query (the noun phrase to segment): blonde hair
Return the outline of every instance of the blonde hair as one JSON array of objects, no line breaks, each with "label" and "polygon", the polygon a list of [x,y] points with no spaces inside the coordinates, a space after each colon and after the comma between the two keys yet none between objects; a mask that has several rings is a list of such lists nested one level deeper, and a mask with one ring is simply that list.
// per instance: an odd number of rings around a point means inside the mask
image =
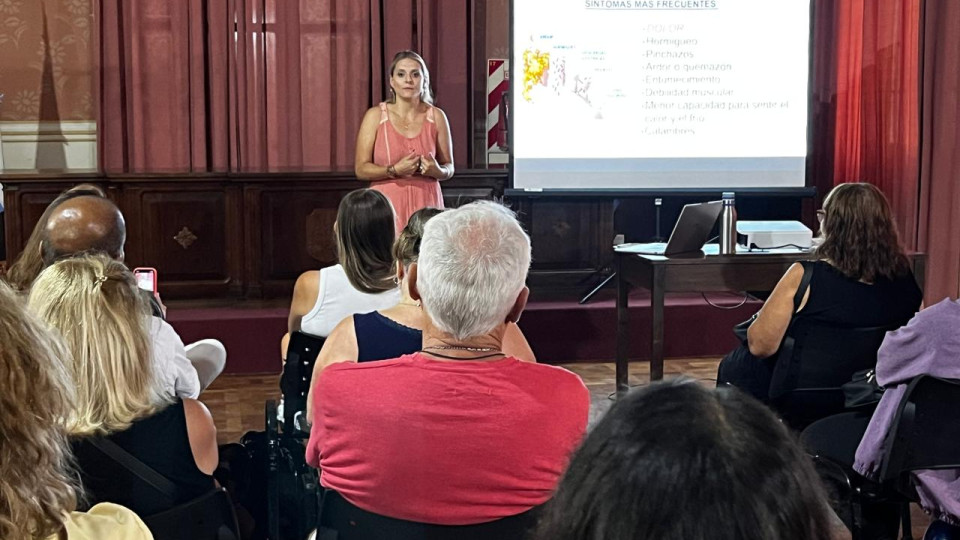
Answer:
[{"label": "blonde hair", "polygon": [[9,287],[0,282],[0,538],[14,540],[44,538],[56,533],[62,528],[66,514],[74,510],[79,482],[73,468],[66,430],[63,421],[73,407],[73,393],[65,367],[70,355],[54,333],[50,332],[33,316],[26,311],[21,301]]},{"label": "blonde hair", "polygon": [[126,429],[135,420],[151,415],[168,402],[154,372],[148,327],[150,317],[148,305],[137,287],[132,273],[121,263],[102,253],[62,260],[44,270],[36,280],[29,296],[29,306],[38,316],[60,332],[73,357],[72,372],[77,394],[76,406],[67,423],[72,435],[106,434]]}]

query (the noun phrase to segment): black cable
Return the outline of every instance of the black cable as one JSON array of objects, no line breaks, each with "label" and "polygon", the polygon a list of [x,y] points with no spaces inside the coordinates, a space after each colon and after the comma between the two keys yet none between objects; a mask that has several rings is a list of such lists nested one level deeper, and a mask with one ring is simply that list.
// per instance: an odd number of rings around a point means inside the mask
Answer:
[{"label": "black cable", "polygon": [[736,309],[744,305],[749,298],[749,294],[745,293],[742,295],[744,296],[742,300],[739,304],[732,306],[723,306],[712,303],[707,297],[705,293],[701,292],[701,295],[706,303],[712,307],[719,309],[729,310]]}]

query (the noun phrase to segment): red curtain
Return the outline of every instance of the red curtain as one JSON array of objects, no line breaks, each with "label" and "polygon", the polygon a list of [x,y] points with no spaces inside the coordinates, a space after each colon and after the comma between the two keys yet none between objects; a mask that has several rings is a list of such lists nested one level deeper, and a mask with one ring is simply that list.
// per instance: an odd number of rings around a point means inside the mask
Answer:
[{"label": "red curtain", "polygon": [[957,298],[960,293],[960,185],[960,68],[960,2],[946,1],[927,1],[923,21],[921,136],[919,197],[919,248],[928,254],[928,267],[925,298],[928,305],[946,297]]},{"label": "red curtain", "polygon": [[917,248],[917,207],[919,163],[919,52],[920,3],[915,0],[856,0],[836,3],[836,33],[837,96],[834,171],[833,184],[863,180],[876,184],[890,199],[905,245],[910,248]]},{"label": "red curtain", "polygon": [[100,104],[98,115],[100,134],[99,155],[102,169],[107,172],[169,172],[227,170],[226,80],[226,39],[228,35],[227,0],[205,0],[201,2],[169,2],[165,0],[140,0],[133,2],[118,0],[100,0]]},{"label": "red curtain", "polygon": [[105,172],[158,172],[352,169],[355,139],[364,110],[384,99],[384,71],[396,50],[420,50],[430,67],[437,103],[449,116],[457,162],[465,162],[469,139],[470,3],[435,0],[204,0],[197,2],[158,0],[101,0],[101,162]]}]

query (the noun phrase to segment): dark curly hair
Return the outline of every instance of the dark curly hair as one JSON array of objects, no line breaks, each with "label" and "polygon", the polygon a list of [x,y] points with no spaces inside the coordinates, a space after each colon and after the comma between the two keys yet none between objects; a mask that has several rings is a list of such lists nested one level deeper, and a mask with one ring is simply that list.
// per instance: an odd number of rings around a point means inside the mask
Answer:
[{"label": "dark curly hair", "polygon": [[847,277],[870,283],[881,277],[891,279],[906,274],[909,269],[909,262],[900,245],[898,233],[888,201],[877,187],[868,183],[846,183],[835,186],[823,202],[823,215],[820,230],[823,241],[814,253],[817,259],[826,260]]},{"label": "dark curly hair", "polygon": [[698,539],[724,540],[827,539],[831,535],[828,503],[811,461],[785,426],[763,404],[733,388],[707,389],[688,379],[655,384],[621,399],[589,434],[573,458],[552,500],[548,504],[535,538],[542,540],[627,540],[642,539],[675,540]]}]

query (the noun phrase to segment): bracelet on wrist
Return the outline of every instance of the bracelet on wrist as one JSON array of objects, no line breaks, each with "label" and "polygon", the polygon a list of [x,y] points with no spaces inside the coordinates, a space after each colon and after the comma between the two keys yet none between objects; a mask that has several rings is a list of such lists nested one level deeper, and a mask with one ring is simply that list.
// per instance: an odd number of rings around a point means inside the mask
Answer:
[{"label": "bracelet on wrist", "polygon": [[386,171],[387,175],[391,178],[396,178],[397,174],[394,165],[391,165],[387,166]]}]

